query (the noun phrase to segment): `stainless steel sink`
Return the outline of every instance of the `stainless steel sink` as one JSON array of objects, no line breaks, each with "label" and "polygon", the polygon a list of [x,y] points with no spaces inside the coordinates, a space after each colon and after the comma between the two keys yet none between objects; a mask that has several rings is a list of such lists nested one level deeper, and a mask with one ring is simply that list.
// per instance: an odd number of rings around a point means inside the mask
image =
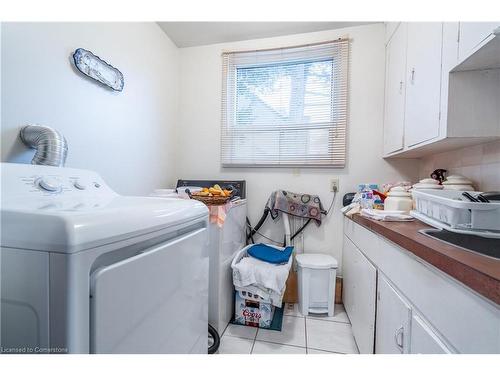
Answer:
[{"label": "stainless steel sink", "polygon": [[456,233],[444,230],[430,228],[428,229],[421,229],[419,232],[425,235],[455,246],[462,248],[462,249],[478,253],[493,258],[500,259],[500,239],[487,238],[474,235]]}]

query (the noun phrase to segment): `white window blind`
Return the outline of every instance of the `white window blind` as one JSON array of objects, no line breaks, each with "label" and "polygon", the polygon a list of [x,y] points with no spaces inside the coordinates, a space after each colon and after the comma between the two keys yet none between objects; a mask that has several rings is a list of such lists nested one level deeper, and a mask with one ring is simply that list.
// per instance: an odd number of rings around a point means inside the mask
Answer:
[{"label": "white window blind", "polygon": [[231,52],[223,53],[223,82],[221,148],[221,160],[223,166],[306,166],[344,167],[346,158],[346,145],[348,54],[348,40],[339,40],[311,45],[255,51]]}]

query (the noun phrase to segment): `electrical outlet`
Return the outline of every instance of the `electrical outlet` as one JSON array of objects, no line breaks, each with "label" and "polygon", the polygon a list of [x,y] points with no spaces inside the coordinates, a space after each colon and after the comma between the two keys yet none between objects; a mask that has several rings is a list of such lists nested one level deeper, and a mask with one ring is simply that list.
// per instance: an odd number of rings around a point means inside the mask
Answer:
[{"label": "electrical outlet", "polygon": [[339,178],[335,177],[337,178],[332,178],[330,181],[330,191],[333,192],[338,192],[339,190]]}]

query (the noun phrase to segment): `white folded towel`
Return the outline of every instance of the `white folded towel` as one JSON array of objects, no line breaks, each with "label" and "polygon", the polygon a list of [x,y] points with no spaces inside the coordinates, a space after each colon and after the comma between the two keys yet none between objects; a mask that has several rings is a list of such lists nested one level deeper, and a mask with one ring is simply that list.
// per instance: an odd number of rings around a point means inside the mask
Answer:
[{"label": "white folded towel", "polygon": [[405,211],[389,211],[370,209],[361,209],[361,216],[367,217],[374,220],[383,221],[411,221],[415,219],[411,216],[403,212]]},{"label": "white folded towel", "polygon": [[289,274],[290,266],[289,264],[273,264],[259,260],[249,256],[244,256],[237,264],[233,265],[233,284],[237,287],[242,288],[250,285],[254,285],[258,287],[268,289],[277,294],[281,294],[285,286]]}]

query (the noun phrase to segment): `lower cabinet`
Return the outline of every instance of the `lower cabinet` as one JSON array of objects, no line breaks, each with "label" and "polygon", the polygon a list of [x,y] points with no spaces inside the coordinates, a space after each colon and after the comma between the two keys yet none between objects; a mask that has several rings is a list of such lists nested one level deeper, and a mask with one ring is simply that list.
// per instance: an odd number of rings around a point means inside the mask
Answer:
[{"label": "lower cabinet", "polygon": [[375,353],[386,354],[398,354],[409,353],[409,344],[411,313],[411,309],[409,305],[391,286],[385,277],[379,271],[378,280],[376,324]]},{"label": "lower cabinet", "polygon": [[374,352],[375,318],[376,292],[377,270],[371,263],[347,237],[344,237],[343,262],[343,300],[346,311],[351,321],[354,336],[360,353],[365,354],[370,354]]},{"label": "lower cabinet", "polygon": [[352,221],[346,217],[344,225],[343,270],[343,299],[346,311],[351,321],[354,337],[361,353],[416,353],[434,354],[445,353],[500,353],[500,306],[474,293],[452,278],[422,261],[416,256]]},{"label": "lower cabinet", "polygon": [[416,314],[413,314],[411,321],[410,351],[412,354],[447,354],[452,353],[442,341],[437,336],[430,327],[421,317]]},{"label": "lower cabinet", "polygon": [[442,354],[451,353],[451,351],[436,334],[428,323],[414,311],[411,306],[401,294],[393,288],[388,280],[379,271],[378,275],[377,294],[375,349],[375,353],[380,354]]}]

